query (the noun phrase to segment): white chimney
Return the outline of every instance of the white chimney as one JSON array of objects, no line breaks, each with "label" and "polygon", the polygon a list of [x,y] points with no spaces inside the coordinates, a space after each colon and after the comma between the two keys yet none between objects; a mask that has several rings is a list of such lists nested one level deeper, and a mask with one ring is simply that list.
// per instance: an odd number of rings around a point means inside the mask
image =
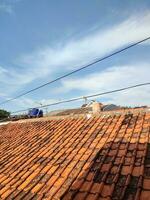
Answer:
[{"label": "white chimney", "polygon": [[92,108],[93,114],[99,114],[101,112],[102,104],[98,102],[93,102],[92,104]]}]

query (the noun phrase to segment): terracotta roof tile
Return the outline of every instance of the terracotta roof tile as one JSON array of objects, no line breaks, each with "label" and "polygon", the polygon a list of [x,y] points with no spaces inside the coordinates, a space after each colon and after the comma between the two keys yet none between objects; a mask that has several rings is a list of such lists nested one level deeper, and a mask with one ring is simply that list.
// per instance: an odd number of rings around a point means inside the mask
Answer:
[{"label": "terracotta roof tile", "polygon": [[33,199],[48,199],[56,200],[60,199],[95,200],[105,199],[109,200],[130,199],[149,199],[150,193],[150,113],[143,110],[138,113],[136,109],[136,113],[122,113],[115,115],[104,115],[92,117],[88,119],[84,117],[59,119],[26,121],[21,123],[12,123],[0,126],[0,199]]}]

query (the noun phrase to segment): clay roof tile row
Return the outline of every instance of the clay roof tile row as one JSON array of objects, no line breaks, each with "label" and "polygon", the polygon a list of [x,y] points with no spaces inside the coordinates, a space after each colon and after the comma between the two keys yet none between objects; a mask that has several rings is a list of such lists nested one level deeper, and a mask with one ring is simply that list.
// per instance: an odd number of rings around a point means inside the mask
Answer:
[{"label": "clay roof tile row", "polygon": [[58,199],[67,200],[71,199],[84,200],[94,200],[107,199],[117,200],[122,199],[126,200],[130,199],[140,199],[145,200],[150,199],[150,113],[145,111],[137,113],[123,114],[103,116],[96,116],[88,119],[84,117],[46,120],[28,121],[21,123],[12,123],[0,126],[0,199],[28,199],[26,200],[35,199]]}]

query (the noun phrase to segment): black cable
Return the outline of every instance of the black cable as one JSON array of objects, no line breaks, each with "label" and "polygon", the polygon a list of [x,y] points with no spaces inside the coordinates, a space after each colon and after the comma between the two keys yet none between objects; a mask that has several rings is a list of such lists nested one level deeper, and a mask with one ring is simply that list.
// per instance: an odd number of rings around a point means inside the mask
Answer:
[{"label": "black cable", "polygon": [[6,100],[0,103],[0,105],[2,105],[9,102],[19,98],[28,94],[34,91],[46,86],[62,79],[73,74],[82,70],[91,66],[92,65],[102,61],[113,56],[122,52],[128,49],[137,45],[150,39],[150,37],[148,37],[144,39],[139,41],[124,48],[120,50],[116,51],[115,52],[101,58],[97,59],[94,61],[80,68],[78,68],[78,69],[68,73],[55,79],[44,84],[32,89],[17,96],[8,100]]},{"label": "black cable", "polygon": [[[103,95],[114,93],[130,89],[143,86],[148,85],[150,85],[150,82],[146,83],[144,83],[135,85],[122,88],[113,90],[112,91],[102,92],[104,93],[99,93],[91,95],[79,97],[67,100],[57,102],[45,105],[43,105],[35,108],[42,108],[56,105],[60,104],[65,103],[76,101],[81,100],[85,98],[90,98]],[[15,114],[16,113],[28,111],[30,109],[31,109],[33,108],[29,108],[27,109],[25,109],[17,111],[12,112],[11,114]]]}]

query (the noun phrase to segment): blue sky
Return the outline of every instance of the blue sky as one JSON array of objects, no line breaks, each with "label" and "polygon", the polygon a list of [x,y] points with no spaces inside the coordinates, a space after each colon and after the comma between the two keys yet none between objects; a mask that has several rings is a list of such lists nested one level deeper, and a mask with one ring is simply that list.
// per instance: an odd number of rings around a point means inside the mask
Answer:
[{"label": "blue sky", "polygon": [[[113,0],[89,0],[83,1],[63,0],[59,1],[45,0],[0,0],[0,97],[0,101],[6,100],[28,90],[73,70],[91,61],[144,38],[150,36],[150,1],[132,0],[125,1]],[[149,53],[150,49],[150,40],[121,54],[97,64],[91,68],[83,71],[32,93],[15,101],[6,104],[1,107],[12,111],[38,105],[38,102],[49,103],[61,100],[114,89],[130,85],[149,81],[150,67],[149,65],[150,61]],[[113,103],[121,105],[129,105],[133,106],[146,105],[150,105],[150,89],[148,85],[147,87],[135,89],[129,91],[101,97],[98,99],[104,103]],[[82,102],[65,105],[57,106],[59,108],[77,106]]]}]

